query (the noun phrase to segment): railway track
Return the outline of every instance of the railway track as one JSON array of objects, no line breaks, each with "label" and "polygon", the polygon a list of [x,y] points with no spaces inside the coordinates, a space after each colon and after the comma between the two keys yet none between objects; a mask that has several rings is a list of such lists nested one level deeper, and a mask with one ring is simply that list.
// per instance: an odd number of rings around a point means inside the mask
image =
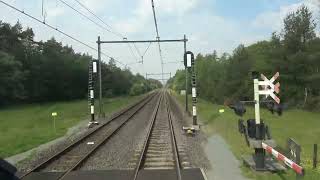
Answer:
[{"label": "railway track", "polygon": [[158,96],[158,93],[154,93],[149,95],[140,101],[117,113],[113,116],[105,123],[94,129],[84,136],[80,138],[65,148],[55,154],[43,162],[24,174],[18,178],[22,179],[27,176],[33,172],[63,172],[59,178],[59,179],[63,179],[70,172],[79,168],[86,160],[90,156],[102,145],[105,143],[113,136],[136,114],[144,107],[154,98]]},{"label": "railway track", "polygon": [[151,117],[150,123],[147,134],[134,171],[134,180],[138,179],[139,174],[140,170],[145,169],[173,169],[176,171],[177,179],[181,180],[181,172],[182,167],[180,161],[179,153],[178,148],[176,141],[174,129],[172,121],[170,106],[167,93],[163,92],[160,97],[154,110]]}]

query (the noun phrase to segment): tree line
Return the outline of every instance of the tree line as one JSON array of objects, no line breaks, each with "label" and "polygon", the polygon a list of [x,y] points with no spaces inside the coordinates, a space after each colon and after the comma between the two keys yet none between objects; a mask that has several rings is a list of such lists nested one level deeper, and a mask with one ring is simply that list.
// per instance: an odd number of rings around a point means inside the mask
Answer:
[{"label": "tree line", "polygon": [[[284,20],[284,26],[280,33],[273,32],[269,40],[260,41],[249,46],[240,45],[230,54],[225,53],[218,57],[216,50],[212,53],[204,55],[200,54],[196,56],[196,63],[197,85],[199,96],[218,104],[226,103],[226,101],[253,100],[253,82],[250,75],[252,71],[258,71],[270,78],[275,72],[280,71],[280,77],[281,88],[280,96],[282,102],[294,107],[305,108],[311,110],[320,110],[320,104],[320,38],[316,36],[315,30],[317,26],[309,9],[305,6],[301,6],[299,9],[288,14]],[[185,72],[182,70],[178,70],[175,76],[169,81],[170,87],[178,91],[185,89]]]},{"label": "tree line", "polygon": [[[44,42],[42,41],[38,42],[34,41],[34,31],[30,28],[23,29],[22,25],[18,22],[12,26],[8,23],[0,21],[0,105],[6,105],[11,104],[40,102],[81,99],[86,97],[88,92],[88,67],[89,63],[93,58],[87,54],[76,53],[71,46],[64,45],[53,38]],[[135,75],[127,69],[121,69],[114,64],[116,63],[112,60],[107,63],[101,63],[102,77],[103,95],[109,97],[127,94],[136,95],[144,93],[153,89],[161,87],[161,82],[154,80],[147,80],[139,74]]]}]

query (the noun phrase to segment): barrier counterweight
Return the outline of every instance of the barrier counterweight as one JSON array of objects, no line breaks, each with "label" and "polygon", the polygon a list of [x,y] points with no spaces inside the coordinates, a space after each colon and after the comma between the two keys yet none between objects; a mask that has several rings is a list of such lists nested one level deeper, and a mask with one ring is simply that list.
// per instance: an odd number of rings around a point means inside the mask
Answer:
[{"label": "barrier counterweight", "polygon": [[277,151],[270,146],[262,142],[262,146],[264,150],[265,149],[267,153],[272,154],[275,158],[276,156],[277,160],[281,161],[296,172],[297,173],[301,175],[304,175],[304,171],[303,167],[302,167],[296,163],[286,157],[282,154]]}]

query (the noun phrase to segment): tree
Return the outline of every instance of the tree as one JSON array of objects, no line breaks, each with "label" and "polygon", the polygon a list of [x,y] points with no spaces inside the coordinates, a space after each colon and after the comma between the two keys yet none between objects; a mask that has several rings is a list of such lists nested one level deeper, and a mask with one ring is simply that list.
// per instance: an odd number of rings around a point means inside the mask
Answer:
[{"label": "tree", "polygon": [[289,52],[292,52],[303,51],[305,47],[306,43],[307,43],[314,39],[316,36],[315,32],[316,24],[312,18],[312,14],[307,7],[303,5],[296,12],[292,12],[288,14],[286,18],[284,20],[284,28],[283,33],[284,43]]},{"label": "tree", "polygon": [[[6,104],[23,102],[27,103],[36,102],[41,102],[78,99],[87,97],[88,91],[88,65],[93,59],[87,54],[75,53],[72,47],[56,41],[53,37],[45,42],[34,42],[34,34],[31,28],[27,28],[23,30],[22,26],[19,22],[12,26],[7,23],[0,22],[0,104]],[[156,81],[147,81],[140,75],[134,75],[127,69],[123,70],[116,66],[114,59],[111,59],[107,64],[102,62],[101,66],[102,78],[102,92],[104,96],[111,96],[128,94],[131,88],[135,83],[143,85],[141,93],[144,93],[158,87],[160,82]],[[95,83],[97,88],[99,83]]]},{"label": "tree", "polygon": [[16,102],[17,98],[18,99],[20,100],[24,98],[24,93],[23,89],[24,89],[22,82],[23,82],[23,74],[21,70],[21,65],[22,64],[17,61],[11,56],[6,53],[0,51],[0,85],[1,83],[0,90],[0,103],[2,104],[6,104]]},{"label": "tree", "polygon": [[[196,65],[198,92],[201,97],[216,103],[222,104],[224,101],[249,100],[253,100],[253,86],[250,72],[254,70],[262,73],[269,77],[279,70],[281,81],[281,90],[280,95],[281,101],[287,103],[291,106],[296,107],[303,107],[311,110],[320,109],[320,42],[320,38],[315,35],[315,24],[312,19],[312,15],[306,6],[301,6],[298,10],[289,14],[285,19],[283,33],[281,36],[275,32],[271,34],[271,39],[257,42],[247,47],[240,45],[234,50],[232,55],[223,54],[220,58],[214,58],[216,53],[203,55],[198,54],[196,58]],[[184,89],[185,83],[184,70],[178,70],[173,79],[169,81],[170,87],[176,90]]]}]

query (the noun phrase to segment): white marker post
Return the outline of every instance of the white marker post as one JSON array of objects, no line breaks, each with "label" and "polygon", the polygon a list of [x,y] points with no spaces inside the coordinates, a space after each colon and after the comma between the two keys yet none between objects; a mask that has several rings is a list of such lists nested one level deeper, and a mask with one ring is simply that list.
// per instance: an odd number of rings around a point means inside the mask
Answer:
[{"label": "white marker post", "polygon": [[259,81],[258,79],[254,79],[254,92],[255,108],[255,116],[256,124],[260,124],[260,107],[259,94],[260,96],[259,91]]}]

